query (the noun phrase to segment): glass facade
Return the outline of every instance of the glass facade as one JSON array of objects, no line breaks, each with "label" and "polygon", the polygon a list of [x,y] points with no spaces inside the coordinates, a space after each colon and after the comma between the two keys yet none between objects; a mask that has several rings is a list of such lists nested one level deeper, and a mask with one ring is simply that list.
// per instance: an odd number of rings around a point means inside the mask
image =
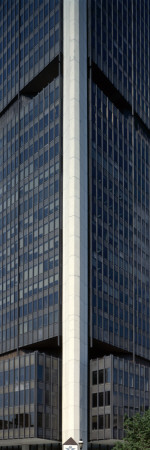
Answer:
[{"label": "glass facade", "polygon": [[30,438],[37,437],[55,440],[60,440],[60,436],[59,415],[61,392],[61,386],[60,382],[61,374],[61,363],[59,359],[40,353],[36,352],[28,354],[21,352],[20,356],[9,359],[0,360],[0,440],[19,438]]},{"label": "glass facade", "polygon": [[2,1],[0,3],[0,110],[2,111],[13,98],[31,81],[62,51],[62,27],[61,23],[62,19],[62,2],[57,0],[44,0],[24,1],[12,0]]},{"label": "glass facade", "polygon": [[[131,38],[134,29],[139,21],[139,10],[141,2],[128,2],[118,2],[118,9],[116,10],[117,2],[96,2],[92,1],[89,8],[92,26],[91,37],[89,41],[89,51],[91,55],[91,74],[89,79],[90,125],[89,161],[90,173],[90,195],[91,200],[90,219],[91,241],[91,275],[90,283],[91,327],[90,331],[93,338],[103,341],[133,353],[149,359],[149,294],[150,290],[149,281],[149,151],[150,145],[148,123],[145,117],[145,113],[142,108],[144,95],[134,82],[135,92],[132,91],[133,76],[135,72],[137,81],[141,65],[139,58],[143,58],[144,52],[133,51],[135,43]],[[146,36],[148,15],[143,25],[142,14],[140,20],[141,36]],[[145,47],[145,37],[137,45]],[[132,18],[136,8],[137,24]],[[125,76],[129,82],[126,88],[123,80]],[[145,1],[143,11],[147,12],[147,3]],[[143,69],[145,78],[147,71],[146,64]],[[137,61],[132,60],[132,53],[137,57]],[[127,74],[124,67],[125,61],[129,61],[126,65]],[[141,86],[144,81],[141,75]],[[122,20],[125,27],[120,26]]]},{"label": "glass facade", "polygon": [[92,311],[93,337],[145,357],[149,358],[149,270],[149,139],[145,131],[133,125],[133,120],[131,116],[122,114],[119,110],[93,82],[92,87],[92,148],[91,152],[92,164],[92,180],[91,184],[92,196],[92,212],[91,216],[92,240]]},{"label": "glass facade", "polygon": [[[63,151],[62,147],[63,101],[63,0],[0,0],[0,356],[0,440],[28,438],[49,439],[59,447],[57,441],[61,441],[61,368],[62,336],[62,260]],[[90,377],[89,440],[99,441],[123,438],[123,420],[125,412],[130,416],[139,411],[149,408],[150,312],[149,302],[150,294],[149,270],[150,240],[149,186],[150,182],[150,56],[149,52],[150,36],[150,3],[145,0],[87,0],[88,70],[88,191],[89,212],[88,217],[89,245],[89,299]],[[96,354],[100,359],[94,360]]]},{"label": "glass facade", "polygon": [[123,424],[125,415],[131,417],[137,413],[142,413],[150,407],[149,389],[150,377],[150,367],[140,364],[135,363],[131,360],[110,355],[90,362],[90,382],[91,386],[90,395],[90,440],[113,439],[123,439]]},{"label": "glass facade", "polygon": [[149,30],[150,12],[150,6],[148,1],[124,0],[126,1],[118,0],[107,0],[105,3],[101,0],[89,0],[89,20],[91,28],[90,37],[90,51],[92,60],[105,75],[112,84],[123,96],[130,104],[134,103],[134,108],[136,112],[146,125],[149,127],[150,123],[150,92],[149,88],[150,84],[149,51],[150,34]]},{"label": "glass facade", "polygon": [[0,129],[1,153],[1,175],[0,190],[1,194],[0,205],[1,212],[0,223],[1,232],[0,257],[2,265],[1,274],[1,295],[0,305],[1,335],[0,352],[13,349],[16,345],[20,346],[58,335],[59,331],[59,306],[61,302],[59,291],[59,231],[60,227],[59,202],[60,156],[60,113],[61,105],[59,93],[61,80],[57,77],[54,81],[31,100],[21,97],[19,116],[12,105],[12,111],[5,113],[6,117]]},{"label": "glass facade", "polygon": [[[93,376],[98,381],[91,380],[92,396],[90,402],[90,440],[122,439],[124,414],[131,415],[149,408],[149,403],[147,387],[149,383],[149,362],[150,355],[149,340],[150,319],[149,312],[150,285],[149,280],[149,265],[150,243],[149,234],[150,224],[149,201],[149,164],[150,141],[149,126],[149,94],[149,20],[150,16],[149,1],[116,1],[88,0],[88,11],[89,101],[89,237],[90,247],[89,268],[90,336],[91,358],[95,356],[96,348],[98,357],[113,352],[114,356],[101,358],[99,369],[95,369]],[[108,358],[111,362],[111,385],[105,384],[105,365]],[[120,349],[124,359],[120,359],[115,356]],[[134,386],[130,385],[132,377]]]},{"label": "glass facade", "polygon": [[[62,0],[2,1],[0,3],[0,355],[0,441],[10,439],[26,439],[31,438],[51,440],[53,443],[61,440],[61,364],[59,358],[50,355],[58,355],[61,333],[62,275],[61,271],[62,211],[62,70],[61,66],[62,42]],[[38,349],[47,353],[38,353]]]}]

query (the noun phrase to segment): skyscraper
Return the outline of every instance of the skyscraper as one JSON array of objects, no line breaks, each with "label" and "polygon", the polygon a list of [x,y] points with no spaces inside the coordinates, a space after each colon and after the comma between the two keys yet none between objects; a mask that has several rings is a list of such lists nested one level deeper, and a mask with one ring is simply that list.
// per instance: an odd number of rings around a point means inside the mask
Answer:
[{"label": "skyscraper", "polygon": [[149,277],[149,161],[150,139],[150,66],[149,59],[150,25],[150,2],[141,0],[0,0],[0,231],[0,448],[11,447],[20,450],[45,450],[62,447],[73,449],[83,439],[83,450],[88,447],[111,448],[115,440],[123,438],[123,418],[148,409],[150,405],[149,296],[150,292]]}]

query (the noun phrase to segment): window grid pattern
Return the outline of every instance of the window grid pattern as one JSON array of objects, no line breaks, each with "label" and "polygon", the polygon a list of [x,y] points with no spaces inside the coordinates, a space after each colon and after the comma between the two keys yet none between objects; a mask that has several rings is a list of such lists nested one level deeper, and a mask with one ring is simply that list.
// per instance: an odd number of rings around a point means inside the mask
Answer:
[{"label": "window grid pattern", "polygon": [[112,380],[111,367],[111,356],[106,356],[100,359],[90,361],[90,423],[90,427],[89,425],[90,433],[90,440],[96,440],[111,439],[112,435],[111,428],[111,417],[112,413],[111,396],[111,384]]},{"label": "window grid pattern", "polygon": [[[92,167],[91,184],[92,209],[90,221],[91,230],[92,266],[91,274],[92,296],[91,302],[92,308],[91,320],[92,324],[92,334],[94,338],[128,350],[149,359],[149,331],[150,327],[149,314],[149,138],[143,130],[137,124],[133,124],[131,116],[127,114],[122,114],[94,83],[92,83],[92,136],[91,159],[90,163]],[[132,346],[135,341],[135,350]]]},{"label": "window grid pattern", "polygon": [[43,438],[60,440],[59,419],[60,397],[60,387],[58,383],[61,368],[59,359],[36,352],[5,360],[0,362],[0,439],[27,438],[39,437]]},{"label": "window grid pattern", "polygon": [[114,357],[113,360],[113,438],[123,438],[123,426],[124,416],[127,414],[130,418],[137,413],[142,413],[150,407],[149,393],[150,373],[150,368],[144,366],[140,364],[135,364],[131,361],[129,361]]},{"label": "window grid pattern", "polygon": [[[123,439],[123,425],[125,415],[131,417],[137,413],[142,413],[150,407],[149,389],[150,383],[150,367],[147,367],[141,364],[134,363],[130,360],[117,357],[112,355],[96,360],[91,360],[90,365],[90,409],[91,413],[90,420],[90,440],[95,440],[107,438],[114,439]],[[108,414],[110,414],[110,418],[108,418]],[[108,424],[110,429],[108,431]]]},{"label": "window grid pattern", "polygon": [[7,113],[0,132],[0,156],[1,160],[0,183],[0,226],[1,230],[0,247],[1,268],[0,273],[1,280],[0,287],[0,352],[8,350],[17,346],[17,341],[19,346],[56,336],[59,332],[59,307],[61,300],[59,293],[59,250],[60,242],[59,238],[60,216],[59,198],[60,182],[60,152],[61,118],[60,81],[57,77],[55,80],[36,96],[32,100],[22,97],[20,103],[20,119],[15,111],[15,106]]},{"label": "window grid pattern", "polygon": [[149,100],[150,98],[150,79],[149,54],[150,34],[149,30],[150,14],[149,2],[138,0],[113,1],[109,0],[105,2],[101,0],[91,0],[89,12],[91,19],[91,55],[92,59],[104,73],[113,84],[122,94],[131,106],[134,98],[134,109],[149,128],[150,122]]},{"label": "window grid pattern", "polygon": [[23,437],[24,436],[23,427],[25,432],[25,436],[32,437],[34,436],[35,419],[34,412],[35,390],[35,355],[32,354],[24,357],[23,355],[19,357],[6,360],[0,362],[0,427],[0,438],[3,439]]},{"label": "window grid pattern", "polygon": [[5,2],[1,2],[0,7],[0,111],[19,93],[17,92],[22,89],[51,61],[62,51],[61,23],[62,17],[62,2],[58,0],[34,0],[34,2],[22,0],[19,5],[19,0],[12,1],[8,0]]}]

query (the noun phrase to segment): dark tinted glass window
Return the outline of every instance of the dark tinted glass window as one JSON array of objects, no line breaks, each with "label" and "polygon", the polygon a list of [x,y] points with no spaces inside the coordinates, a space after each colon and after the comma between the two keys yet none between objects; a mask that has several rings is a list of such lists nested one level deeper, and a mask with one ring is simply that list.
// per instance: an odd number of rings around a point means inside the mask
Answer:
[{"label": "dark tinted glass window", "polygon": [[110,382],[110,368],[106,368],[108,369],[105,369],[105,382]]},{"label": "dark tinted glass window", "polygon": [[102,369],[100,370],[99,371],[99,384],[105,383],[104,382],[104,370]]},{"label": "dark tinted glass window", "polygon": [[100,393],[99,394],[99,406],[103,406],[104,404],[104,399],[103,401],[104,397],[104,393],[102,392]]},{"label": "dark tinted glass window", "polygon": [[105,417],[105,428],[110,428],[110,414],[106,414]]},{"label": "dark tinted glass window", "polygon": [[110,405],[110,391],[106,391],[105,394],[105,405]]},{"label": "dark tinted glass window", "polygon": [[97,430],[97,416],[92,416],[92,430]]},{"label": "dark tinted glass window", "polygon": [[97,371],[93,371],[92,376],[92,383],[93,385],[97,384]]},{"label": "dark tinted glass window", "polygon": [[94,393],[92,396],[92,407],[97,407],[97,393]]},{"label": "dark tinted glass window", "polygon": [[103,429],[103,415],[99,415],[99,429]]}]

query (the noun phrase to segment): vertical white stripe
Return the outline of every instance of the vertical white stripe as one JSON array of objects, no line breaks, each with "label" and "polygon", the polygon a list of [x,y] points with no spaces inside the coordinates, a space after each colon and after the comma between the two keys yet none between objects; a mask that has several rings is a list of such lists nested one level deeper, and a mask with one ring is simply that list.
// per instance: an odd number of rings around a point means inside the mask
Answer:
[{"label": "vertical white stripe", "polygon": [[88,243],[87,227],[88,225],[87,188],[87,75],[87,35],[86,0],[64,0],[63,5],[64,9],[63,26],[64,30],[63,41],[63,56],[64,60],[63,73],[63,374],[62,397],[62,439],[63,443],[71,437],[78,443],[82,437],[85,450],[87,446],[87,386],[88,364]]}]

